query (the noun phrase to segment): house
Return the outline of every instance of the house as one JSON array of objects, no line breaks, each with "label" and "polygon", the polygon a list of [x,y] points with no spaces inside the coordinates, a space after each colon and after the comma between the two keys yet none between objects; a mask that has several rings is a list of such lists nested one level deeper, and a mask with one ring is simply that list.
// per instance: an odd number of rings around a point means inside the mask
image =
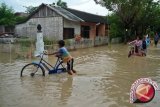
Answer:
[{"label": "house", "polygon": [[15,27],[15,33],[20,36],[36,37],[37,27],[38,23],[39,24],[42,26],[43,36],[51,40],[54,39],[58,40],[61,39],[70,39],[75,37],[75,35],[79,35],[84,38],[94,38],[97,36],[107,36],[107,24],[106,19],[102,16],[92,14],[76,10],[67,8],[63,8],[52,5],[45,4],[41,4],[37,9],[38,10],[34,11],[31,15],[29,15],[25,22],[17,24]]},{"label": "house", "polygon": [[30,14],[22,12],[17,12],[16,11],[15,16],[24,17],[26,17]]},{"label": "house", "polygon": [[0,37],[6,34],[12,34],[13,36],[14,32],[14,26],[8,26],[0,25]]},{"label": "house", "polygon": [[[7,35],[10,34],[13,36],[15,27],[14,26],[0,25],[0,37],[5,35],[6,33]],[[17,12],[13,15],[21,17],[27,17],[29,15],[26,13],[21,12]]]}]

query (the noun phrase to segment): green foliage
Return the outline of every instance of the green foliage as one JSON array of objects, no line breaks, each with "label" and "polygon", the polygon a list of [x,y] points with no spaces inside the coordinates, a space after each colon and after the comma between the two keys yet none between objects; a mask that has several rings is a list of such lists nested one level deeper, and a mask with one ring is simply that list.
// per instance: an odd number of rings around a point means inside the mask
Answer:
[{"label": "green foliage", "polygon": [[68,7],[66,2],[61,1],[63,0],[58,0],[56,4],[58,5],[56,6],[59,6],[63,8],[67,8]]},{"label": "green foliage", "polygon": [[30,6],[25,6],[26,10],[25,12],[29,13],[30,14],[35,11],[38,7]]},{"label": "green foliage", "polygon": [[151,38],[154,38],[154,34],[155,34],[152,30],[149,34]]},{"label": "green foliage", "polygon": [[108,18],[110,25],[110,32],[109,30],[110,36],[111,38],[122,37],[123,35],[122,23],[120,21],[119,17],[115,14],[111,14]]},{"label": "green foliage", "polygon": [[17,44],[19,44],[24,47],[29,47],[33,44],[35,44],[35,41],[30,39],[31,38],[21,37],[23,38],[18,38],[16,41]]},{"label": "green foliage", "polygon": [[57,43],[56,39],[51,39],[53,40],[46,38],[48,37],[44,37],[44,44],[47,45],[52,45]]},{"label": "green foliage", "polygon": [[16,16],[16,23],[20,23],[25,21],[26,19],[27,18],[23,16],[22,18],[22,16],[18,16],[17,18]]},{"label": "green foliage", "polygon": [[9,26],[13,26],[16,22],[16,18],[15,18],[13,9],[8,7],[5,3],[1,3],[3,4],[0,4],[0,25]]},{"label": "green foliage", "polygon": [[150,29],[152,28],[148,28],[146,31],[146,35],[147,34],[152,38],[154,38],[154,34],[156,34]]},{"label": "green foliage", "polygon": [[[97,3],[100,4],[108,9],[114,13],[118,18],[119,16],[120,21],[122,26],[117,26],[117,24],[112,24],[113,22],[111,23],[111,27],[112,27],[117,30],[113,31],[115,30],[112,31],[117,33],[120,29],[121,30],[124,32],[124,37],[126,41],[128,38],[132,38],[133,35],[142,35],[146,34],[146,31],[149,26],[151,29],[151,31],[160,31],[160,19],[159,15],[160,11],[160,7],[159,0],[93,0]],[[125,33],[125,29],[128,29],[128,34]]]},{"label": "green foliage", "polygon": [[0,25],[9,26],[13,26],[17,23],[23,22],[26,18],[26,17],[15,16],[13,9],[9,7],[4,3],[3,3],[1,4],[0,5]]}]

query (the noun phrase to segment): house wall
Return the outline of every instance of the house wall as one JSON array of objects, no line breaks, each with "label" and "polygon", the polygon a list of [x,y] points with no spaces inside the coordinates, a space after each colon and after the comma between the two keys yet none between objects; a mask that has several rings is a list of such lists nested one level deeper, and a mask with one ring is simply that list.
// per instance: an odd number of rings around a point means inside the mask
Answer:
[{"label": "house wall", "polygon": [[26,36],[34,38],[36,37],[37,30],[37,26],[39,23],[42,27],[43,35],[49,39],[63,39],[63,18],[51,9],[46,6],[42,6],[39,10],[40,11],[38,11],[26,22],[25,23],[16,25],[15,29],[15,33],[19,36]]},{"label": "house wall", "polygon": [[105,36],[109,36],[109,25],[105,24]]},{"label": "house wall", "polygon": [[105,24],[101,24],[97,26],[96,23],[90,23],[84,22],[86,23],[81,23],[81,25],[88,26],[90,26],[90,36],[89,34],[90,38],[92,38],[96,37],[96,27],[98,27],[98,36],[105,36]]},{"label": "house wall", "polygon": [[0,33],[4,33],[5,31],[5,27],[4,26],[0,26]]},{"label": "house wall", "polygon": [[100,24],[98,27],[98,36],[105,36],[105,24]]},{"label": "house wall", "polygon": [[60,17],[60,15],[56,13],[56,12],[45,6],[42,6],[39,10],[39,11],[35,13],[32,17],[36,18],[43,17],[54,17],[52,16],[56,17]]},{"label": "house wall", "polygon": [[44,37],[47,37],[49,39],[63,39],[63,18],[61,17],[47,17],[43,18],[32,18],[27,21],[27,22],[22,24],[16,25],[15,29],[15,33],[19,35],[17,36],[26,36],[34,38],[36,37],[37,30],[37,26],[39,23],[42,27],[42,29]]},{"label": "house wall", "polygon": [[92,40],[96,35],[96,23],[91,23],[83,22],[82,21],[81,26],[83,25],[84,26],[90,26],[90,34],[89,36]]},{"label": "house wall", "polygon": [[73,35],[80,35],[80,30],[81,32],[80,28],[81,29],[80,23],[79,22],[75,22],[64,19],[63,21],[64,23],[64,28],[74,28],[74,32],[75,34]]}]

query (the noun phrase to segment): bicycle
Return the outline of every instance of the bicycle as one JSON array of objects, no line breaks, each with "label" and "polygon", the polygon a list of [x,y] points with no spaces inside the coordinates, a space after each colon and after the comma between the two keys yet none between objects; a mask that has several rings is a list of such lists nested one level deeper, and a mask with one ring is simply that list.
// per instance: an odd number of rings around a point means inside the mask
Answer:
[{"label": "bicycle", "polygon": [[[41,54],[38,56],[36,57],[40,57],[40,61],[38,62],[33,62],[25,65],[22,69],[20,75],[22,77],[26,75],[35,76],[35,74],[45,76],[45,69],[48,70],[48,74],[53,74],[58,73],[67,72],[66,68],[61,64],[63,63],[60,57],[58,57],[56,62],[54,66],[53,66],[47,62],[47,61],[43,59],[44,54],[45,53]],[[51,68],[51,69],[49,68],[50,66]]]}]

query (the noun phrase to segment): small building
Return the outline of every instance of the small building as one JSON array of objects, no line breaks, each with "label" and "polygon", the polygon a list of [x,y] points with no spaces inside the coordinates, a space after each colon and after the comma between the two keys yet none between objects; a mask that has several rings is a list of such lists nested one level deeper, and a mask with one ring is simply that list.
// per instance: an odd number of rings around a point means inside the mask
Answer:
[{"label": "small building", "polygon": [[36,37],[37,27],[38,23],[39,24],[42,26],[43,36],[51,40],[68,39],[74,38],[77,35],[79,35],[84,38],[94,38],[97,36],[107,36],[107,22],[104,16],[101,16],[88,13],[72,9],[67,8],[63,8],[52,5],[45,4],[41,4],[37,9],[38,10],[34,11],[31,15],[29,15],[26,21],[15,26],[15,34],[17,34],[19,36],[25,36],[32,37]]},{"label": "small building", "polygon": [[0,25],[0,36],[6,34],[12,34],[13,36],[14,32],[14,26],[8,26]]},{"label": "small building", "polygon": [[24,17],[28,17],[29,14],[24,12],[17,12],[16,11],[15,16]]}]

